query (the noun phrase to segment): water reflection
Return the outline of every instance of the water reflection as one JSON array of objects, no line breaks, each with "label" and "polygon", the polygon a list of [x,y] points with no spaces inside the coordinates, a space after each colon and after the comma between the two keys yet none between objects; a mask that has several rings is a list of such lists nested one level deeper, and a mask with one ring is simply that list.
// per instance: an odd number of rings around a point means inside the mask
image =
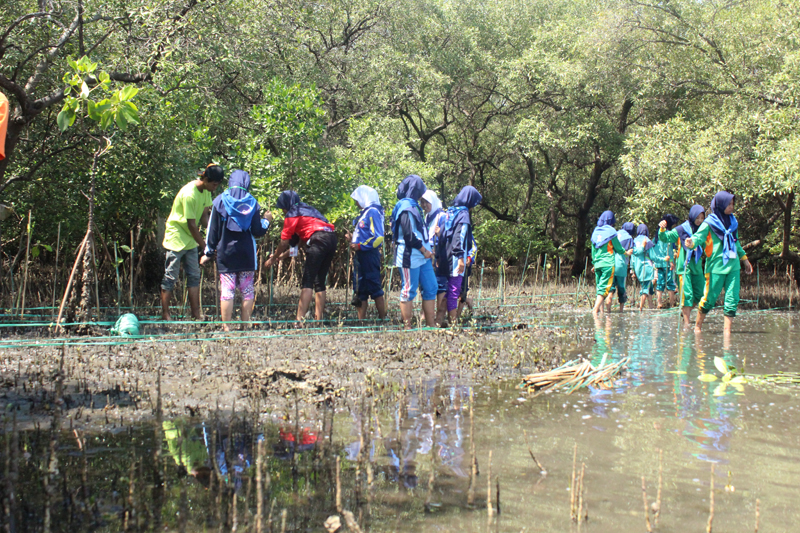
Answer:
[{"label": "water reflection", "polygon": [[[124,530],[177,530],[256,531],[259,519],[263,530],[280,531],[281,511],[286,510],[286,531],[317,531],[338,506],[352,511],[364,531],[486,531],[487,486],[502,486],[502,514],[494,519],[493,531],[565,531],[569,529],[569,482],[574,446],[585,471],[592,532],[641,531],[641,476],[652,486],[658,475],[658,449],[664,455],[664,531],[699,530],[705,527],[710,463],[724,464],[716,477],[735,476],[736,492],[718,491],[716,530],[744,531],[740,524],[750,523],[755,497],[762,501],[764,530],[792,531],[797,521],[796,498],[799,477],[800,411],[794,409],[794,396],[724,382],[713,361],[716,356],[740,369],[746,352],[750,372],[768,373],[797,363],[793,348],[800,344],[800,332],[793,317],[741,318],[748,331],[767,331],[758,341],[735,333],[727,343],[722,336],[679,331],[677,315],[631,313],[578,322],[589,341],[575,350],[597,365],[631,357],[630,370],[609,389],[592,388],[528,398],[521,395],[516,382],[487,381],[474,387],[468,382],[431,380],[389,385],[370,397],[353,399],[351,405],[300,416],[295,411],[267,421],[256,412],[218,419],[170,419],[114,433],[97,433],[79,441],[73,432],[61,431],[54,446],[49,431],[14,432],[2,445],[9,447],[7,471],[15,476],[17,499],[8,504],[17,531],[42,531],[44,506],[52,509],[53,531]],[[48,475],[50,449],[57,455],[58,472]],[[549,473],[543,477],[530,456],[533,452]],[[489,451],[493,453],[491,479],[487,480]],[[716,381],[700,381],[703,374],[716,374]]]}]

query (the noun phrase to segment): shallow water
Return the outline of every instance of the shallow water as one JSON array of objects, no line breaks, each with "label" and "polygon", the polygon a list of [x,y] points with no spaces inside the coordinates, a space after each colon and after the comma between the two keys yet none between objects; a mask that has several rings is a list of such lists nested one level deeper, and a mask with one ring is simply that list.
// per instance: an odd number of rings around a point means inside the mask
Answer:
[{"label": "shallow water", "polygon": [[[478,483],[480,511],[463,512],[468,481],[451,474],[439,482],[450,490],[439,496],[442,505],[437,512],[425,516],[409,514],[404,529],[414,531],[484,531],[487,527],[485,501],[488,452],[493,451],[492,476],[500,476],[501,512],[490,528],[502,531],[567,531],[570,527],[570,484],[575,443],[578,465],[586,463],[585,496],[590,520],[582,528],[592,531],[646,531],[641,477],[645,476],[649,504],[656,501],[659,467],[659,450],[663,450],[663,484],[659,531],[703,531],[708,522],[711,464],[715,465],[715,501],[714,528],[718,531],[753,531],[757,498],[760,502],[760,522],[762,531],[797,531],[800,512],[796,503],[800,486],[800,408],[797,404],[797,389],[764,388],[746,384],[738,389],[697,379],[703,372],[722,376],[714,367],[715,355],[740,369],[746,359],[746,372],[757,374],[797,370],[800,351],[800,316],[752,313],[738,318],[729,344],[724,342],[719,321],[710,319],[702,336],[679,332],[675,313],[655,315],[632,313],[593,321],[582,318],[571,319],[575,326],[594,328],[594,343],[576,351],[598,364],[605,353],[609,362],[630,356],[629,373],[610,390],[582,389],[568,396],[560,393],[544,394],[532,399],[521,394],[515,383],[477,386],[474,392],[475,443],[482,474]],[[436,426],[443,442],[461,441],[461,470],[469,471],[469,450],[464,432],[466,411],[455,404]],[[531,449],[548,474],[541,476],[529,454],[522,430],[527,431]],[[449,394],[465,394],[457,387],[450,387]],[[569,319],[553,317],[560,324]]]},{"label": "shallow water", "polygon": [[[599,532],[646,531],[641,477],[646,479],[648,506],[656,501],[659,475],[659,449],[663,453],[661,512],[656,531],[703,531],[708,522],[711,468],[714,464],[714,530],[730,532],[754,530],[757,498],[760,502],[760,531],[797,531],[800,473],[800,408],[795,400],[800,389],[748,384],[738,387],[697,379],[703,373],[720,375],[713,363],[717,355],[752,374],[800,370],[800,315],[749,312],[737,318],[729,344],[721,337],[721,318],[712,314],[702,336],[679,331],[676,313],[617,314],[597,321],[578,315],[540,316],[540,322],[560,326],[583,341],[571,355],[590,357],[595,364],[630,357],[629,371],[608,390],[581,389],[568,396],[558,392],[529,397],[513,382],[476,384],[450,380],[376,385],[374,399],[350,402],[333,412],[321,410],[318,419],[288,413],[265,426],[243,412],[236,421],[195,419],[148,425],[85,437],[86,457],[71,433],[60,436],[58,487],[53,493],[55,530],[99,529],[112,531],[122,529],[127,509],[129,529],[145,529],[162,520],[171,529],[218,529],[232,529],[232,495],[236,494],[238,531],[254,524],[256,512],[255,466],[259,441],[264,441],[264,523],[274,500],[273,531],[279,531],[280,511],[286,508],[286,531],[322,531],[322,521],[335,511],[335,460],[341,458],[341,505],[360,516],[365,529],[376,531],[572,531],[578,527],[570,521],[570,483],[576,444],[578,469],[585,463],[584,499],[589,519],[580,529]],[[25,455],[20,462],[18,518],[28,521],[20,530],[41,530],[42,474],[49,438],[46,432],[27,432],[19,435]],[[488,521],[486,503],[487,481],[490,467],[493,503],[499,478],[501,513]],[[468,506],[473,441],[479,474],[475,480],[473,506]],[[548,473],[542,475],[531,458],[523,431],[527,432],[530,449]],[[296,434],[301,440],[297,454],[292,454]],[[371,491],[366,485],[370,469],[374,478]]]}]

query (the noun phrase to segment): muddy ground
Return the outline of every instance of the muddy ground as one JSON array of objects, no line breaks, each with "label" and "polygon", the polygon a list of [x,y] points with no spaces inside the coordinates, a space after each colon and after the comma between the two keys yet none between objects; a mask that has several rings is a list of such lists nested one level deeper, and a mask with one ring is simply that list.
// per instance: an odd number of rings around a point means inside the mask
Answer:
[{"label": "muddy ground", "polygon": [[[533,371],[549,369],[562,363],[565,354],[580,342],[575,331],[535,326],[535,320],[523,320],[520,315],[487,315],[460,328],[401,331],[394,322],[346,326],[328,324],[303,330],[256,328],[220,335],[218,326],[151,326],[145,331],[154,337],[129,344],[105,345],[106,338],[65,336],[72,344],[62,346],[42,335],[34,341],[51,345],[39,347],[27,346],[0,348],[0,404],[5,404],[7,413],[16,412],[18,420],[27,425],[47,425],[54,405],[59,405],[73,427],[89,429],[113,429],[151,418],[160,399],[165,417],[245,410],[290,417],[300,408],[308,416],[322,404],[337,404],[359,396],[370,388],[397,388],[415,382],[439,378],[473,382],[488,379],[515,379]],[[6,336],[6,346],[33,338],[29,335]],[[63,391],[59,398],[59,382]]]},{"label": "muddy ground", "polygon": [[[138,310],[146,338],[120,345],[120,339],[108,337],[108,326],[89,328],[89,336],[73,330],[57,337],[52,328],[4,327],[0,332],[0,404],[27,424],[47,424],[55,403],[62,405],[73,427],[112,428],[150,418],[158,403],[159,375],[163,410],[166,416],[199,415],[243,409],[287,417],[297,409],[315,410],[320,403],[335,403],[358,397],[370,387],[402,387],[411,382],[440,378],[472,383],[488,379],[513,380],[531,372],[547,370],[561,364],[579,346],[592,342],[590,332],[570,328],[544,327],[546,312],[586,314],[593,297],[593,287],[581,284],[578,298],[575,285],[552,284],[472,290],[472,297],[483,297],[461,328],[401,331],[396,303],[390,305],[389,320],[358,322],[345,290],[330,290],[326,321],[303,330],[292,329],[297,292],[288,287],[277,291],[272,300],[260,294],[254,318],[260,321],[252,327],[224,335],[218,322],[163,324],[145,308]],[[762,284],[761,288],[746,286],[742,308],[753,308],[760,297],[762,307],[784,305],[778,286]],[[64,378],[62,401],[57,400],[56,388],[60,378]],[[207,316],[215,311],[212,306],[206,308]],[[63,372],[58,373],[63,354]]]}]

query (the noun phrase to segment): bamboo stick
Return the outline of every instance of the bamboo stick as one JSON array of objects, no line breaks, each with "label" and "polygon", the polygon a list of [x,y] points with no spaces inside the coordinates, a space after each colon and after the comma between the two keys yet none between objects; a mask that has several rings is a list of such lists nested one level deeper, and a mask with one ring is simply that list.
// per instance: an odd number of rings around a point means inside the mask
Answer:
[{"label": "bamboo stick", "polygon": [[711,466],[710,484],[709,505],[709,516],[707,526],[706,533],[712,533],[713,520],[714,516],[714,463],[712,463]]},{"label": "bamboo stick", "polygon": [[27,235],[26,256],[21,299],[20,318],[24,318],[25,300],[29,267],[30,246],[32,226],[32,213],[30,209],[28,214]]},{"label": "bamboo stick", "polygon": [[53,289],[52,298],[51,313],[55,312],[55,301],[57,288],[58,274],[59,276],[58,266],[60,246],[61,222],[58,223],[58,229],[56,251],[54,272]]},{"label": "bamboo stick", "polygon": [[134,275],[134,231],[132,228],[130,232],[131,236],[130,257],[130,264],[129,287],[129,305],[131,308],[131,312],[134,312],[133,307],[133,297]]},{"label": "bamboo stick", "polygon": [[71,272],[60,307],[58,316],[56,322],[57,328],[63,330],[61,323],[61,319],[65,305],[67,301],[77,268],[84,253],[88,237],[87,233],[79,247],[76,259]]}]

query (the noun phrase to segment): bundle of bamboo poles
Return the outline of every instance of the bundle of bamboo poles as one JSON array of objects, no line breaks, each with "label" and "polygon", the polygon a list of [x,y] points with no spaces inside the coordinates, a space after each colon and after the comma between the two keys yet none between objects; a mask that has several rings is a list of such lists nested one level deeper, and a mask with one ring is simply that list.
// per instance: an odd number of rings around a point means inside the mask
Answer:
[{"label": "bundle of bamboo poles", "polygon": [[626,357],[615,363],[606,364],[606,353],[599,366],[595,367],[588,360],[574,359],[557,368],[547,372],[531,374],[524,377],[522,386],[530,393],[534,393],[534,397],[546,391],[554,389],[562,389],[568,394],[581,387],[592,386],[607,388],[627,366],[630,358]]}]

